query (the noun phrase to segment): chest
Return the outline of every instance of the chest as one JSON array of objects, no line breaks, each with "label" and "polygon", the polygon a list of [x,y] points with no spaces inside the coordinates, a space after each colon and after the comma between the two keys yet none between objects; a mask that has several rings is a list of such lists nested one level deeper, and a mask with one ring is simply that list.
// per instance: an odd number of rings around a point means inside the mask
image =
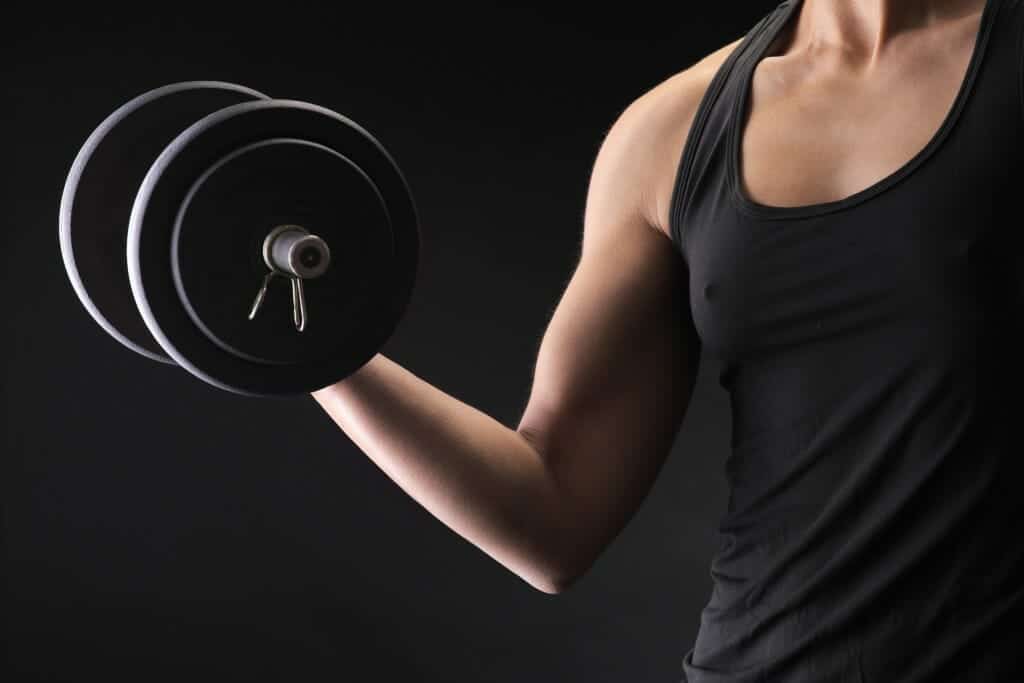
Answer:
[{"label": "chest", "polygon": [[811,67],[782,58],[763,60],[753,72],[744,110],[739,116],[738,167],[744,193],[755,202],[772,206],[798,206],[839,200],[868,188],[907,165],[936,136],[955,105],[964,83],[972,51],[967,44],[954,51],[898,60],[869,76],[841,71],[820,74],[822,67]]},{"label": "chest", "polygon": [[1018,203],[1024,183],[1024,126],[1021,121],[1019,32],[978,33],[977,21],[963,24],[955,41],[951,33],[944,47],[914,48],[903,61],[891,58],[868,77],[845,75],[842,69],[800,64],[786,56],[742,59],[709,108],[705,125],[693,147],[679,218],[682,248],[689,264],[690,313],[706,348],[727,361],[813,353],[856,339],[852,349],[871,336],[877,348],[950,359],[979,351],[978,339],[1024,316],[1024,231]]},{"label": "chest", "polygon": [[[1021,294],[1024,283],[1024,235],[1017,205],[1024,179],[1018,153],[1001,161],[991,150],[1012,142],[1008,127],[990,128],[982,118],[970,116],[896,183],[836,211],[815,211],[792,218],[751,215],[718,195],[697,193],[685,242],[690,264],[690,303],[695,325],[707,349],[728,360],[799,349],[811,349],[860,335],[898,335],[904,354],[916,343],[922,352],[954,354],[975,353],[979,334],[989,334],[1005,318],[1024,315]],[[816,201],[801,184],[800,204]],[[834,192],[837,185],[822,183],[823,191]]]}]

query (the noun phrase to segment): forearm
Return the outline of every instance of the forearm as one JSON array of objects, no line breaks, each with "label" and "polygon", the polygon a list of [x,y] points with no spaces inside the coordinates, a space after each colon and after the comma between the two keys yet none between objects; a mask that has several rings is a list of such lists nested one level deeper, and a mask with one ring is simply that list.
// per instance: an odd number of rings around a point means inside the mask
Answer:
[{"label": "forearm", "polygon": [[437,388],[379,353],[357,372],[343,380],[312,395],[353,442],[402,489],[446,525],[539,590],[553,593],[567,577],[563,559],[571,518],[563,513],[554,478],[538,452],[520,433]]}]

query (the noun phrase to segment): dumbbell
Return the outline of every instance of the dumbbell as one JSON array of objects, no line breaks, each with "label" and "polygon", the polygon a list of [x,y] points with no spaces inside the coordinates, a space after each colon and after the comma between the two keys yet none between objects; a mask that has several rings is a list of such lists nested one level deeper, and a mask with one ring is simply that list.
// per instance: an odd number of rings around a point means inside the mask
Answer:
[{"label": "dumbbell", "polygon": [[371,134],[343,115],[312,103],[270,98],[251,89],[225,82],[195,81],[164,86],[135,97],[101,122],[79,150],[65,182],[59,213],[59,243],[68,277],[84,308],[109,335],[142,356],[179,366],[211,385],[248,396],[303,394],[338,382],[366,363],[392,335],[407,307],[415,283],[420,240],[417,214],[409,187],[393,158]]}]

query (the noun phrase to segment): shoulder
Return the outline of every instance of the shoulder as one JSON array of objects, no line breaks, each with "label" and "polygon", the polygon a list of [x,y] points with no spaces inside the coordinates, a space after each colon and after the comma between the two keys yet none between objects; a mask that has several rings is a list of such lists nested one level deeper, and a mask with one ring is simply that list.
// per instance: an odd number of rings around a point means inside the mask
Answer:
[{"label": "shoulder", "polygon": [[721,66],[742,41],[742,37],[705,56],[691,66],[670,76],[631,101],[612,124],[601,147],[595,167],[595,174],[613,172],[620,182],[626,179],[633,190],[630,200],[650,226],[669,236],[668,213],[676,172],[687,136],[705,92]]}]

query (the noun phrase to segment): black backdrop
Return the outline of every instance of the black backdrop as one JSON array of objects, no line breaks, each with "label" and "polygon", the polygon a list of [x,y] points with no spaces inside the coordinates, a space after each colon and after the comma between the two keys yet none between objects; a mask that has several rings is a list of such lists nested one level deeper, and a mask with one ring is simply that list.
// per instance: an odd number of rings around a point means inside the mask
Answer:
[{"label": "black backdrop", "polygon": [[639,3],[580,11],[480,5],[465,10],[380,4],[359,9],[284,3],[267,9],[147,4],[128,11],[35,7],[32,16],[9,16],[2,30],[5,138],[0,285],[3,289],[2,476],[7,681],[220,680],[589,681],[668,683],[680,679],[681,657],[692,645],[710,588],[708,569],[726,493],[720,466],[728,445],[728,412],[714,360],[705,355],[694,399],[670,459],[638,514],[582,580],[561,596],[541,594],[433,518],[380,472],[310,399],[251,400],[213,389],[183,372],[134,355],[106,336],[81,308],[65,276],[58,249],[56,216],[63,179],[78,148],[96,124],[123,101],[153,87],[181,80],[214,79],[238,82],[275,96],[312,101],[348,115],[379,137],[402,166],[417,199],[424,239],[420,277],[410,310],[382,352],[438,386],[513,426],[525,403],[539,339],[576,261],[588,172],[606,129],[633,97],[748,30],[773,3],[662,5]]}]

